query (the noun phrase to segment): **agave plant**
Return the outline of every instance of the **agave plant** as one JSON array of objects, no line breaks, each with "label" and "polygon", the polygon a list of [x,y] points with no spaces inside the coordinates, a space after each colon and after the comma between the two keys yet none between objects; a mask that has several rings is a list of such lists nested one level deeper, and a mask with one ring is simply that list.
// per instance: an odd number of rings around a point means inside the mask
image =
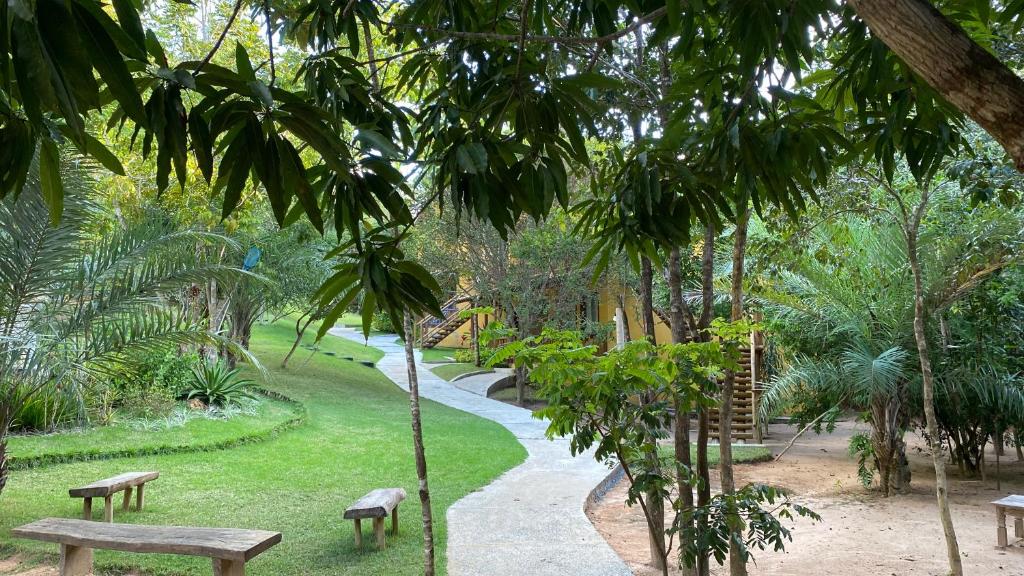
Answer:
[{"label": "agave plant", "polygon": [[61,170],[66,192],[63,216],[58,224],[53,224],[37,178],[31,178],[17,197],[10,195],[0,205],[0,492],[7,483],[6,438],[13,422],[25,406],[44,393],[59,392],[81,409],[84,389],[131,364],[133,356],[201,343],[232,346],[218,335],[210,333],[164,298],[184,286],[214,277],[233,278],[240,272],[224,266],[197,263],[194,256],[196,243],[225,243],[225,238],[203,233],[174,231],[163,222],[150,220],[132,225],[120,224],[91,200],[93,183],[87,167],[68,165]]},{"label": "agave plant", "polygon": [[204,363],[201,367],[193,368],[194,380],[193,386],[187,395],[187,399],[197,399],[208,405],[222,407],[237,403],[244,398],[254,398],[251,389],[253,380],[244,379],[239,376],[240,368],[230,368],[223,362],[217,361]]}]

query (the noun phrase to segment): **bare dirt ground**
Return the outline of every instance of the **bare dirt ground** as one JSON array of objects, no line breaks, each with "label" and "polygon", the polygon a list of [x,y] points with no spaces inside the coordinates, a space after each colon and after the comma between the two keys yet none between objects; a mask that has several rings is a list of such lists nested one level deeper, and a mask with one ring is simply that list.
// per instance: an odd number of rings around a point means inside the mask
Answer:
[{"label": "bare dirt ground", "polygon": [[[793,539],[784,552],[760,551],[755,553],[756,564],[750,566],[750,575],[781,576],[942,576],[947,574],[945,548],[934,492],[934,471],[921,439],[909,433],[907,437],[912,474],[911,493],[886,499],[858,482],[856,461],[847,454],[847,441],[852,434],[866,429],[866,425],[843,422],[832,435],[805,434],[779,462],[736,466],[736,483],[762,482],[791,490],[793,500],[809,507],[823,517],[820,523],[801,518],[785,524],[792,529]],[[958,536],[965,573],[974,576],[1024,576],[1024,547],[1019,543],[1005,551],[995,550],[996,536],[995,512],[989,503],[1011,493],[1024,494],[1024,463],[1017,462],[1012,448],[1003,457],[1001,490],[996,491],[994,455],[990,454],[987,481],[961,479],[955,469],[950,471],[952,513]],[[660,573],[650,567],[645,523],[640,509],[624,506],[626,487],[621,483],[587,512],[596,527],[638,576],[653,576]],[[797,430],[787,425],[773,425],[766,443],[776,454],[788,443]],[[712,574],[725,575],[729,570],[720,568]],[[1009,535],[1013,536],[1012,518],[1008,520]]]}]

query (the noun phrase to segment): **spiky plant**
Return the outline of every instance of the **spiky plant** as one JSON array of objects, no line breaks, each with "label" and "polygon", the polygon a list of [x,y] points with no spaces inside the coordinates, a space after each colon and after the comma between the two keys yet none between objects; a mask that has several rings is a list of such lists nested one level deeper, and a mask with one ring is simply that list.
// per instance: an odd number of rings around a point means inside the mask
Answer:
[{"label": "spiky plant", "polygon": [[209,343],[231,346],[218,335],[210,334],[168,302],[164,297],[185,285],[215,277],[231,278],[239,272],[225,266],[198,264],[194,257],[196,243],[227,242],[225,238],[208,234],[173,231],[160,221],[146,221],[127,227],[116,222],[91,200],[93,183],[86,167],[65,165],[62,175],[66,191],[61,222],[53,225],[37,178],[31,178],[17,197],[10,195],[0,205],[0,492],[8,480],[6,439],[13,420],[22,408],[44,391],[59,391],[81,407],[84,389],[113,371],[130,367],[131,359],[141,353],[165,350],[169,347]]},{"label": "spiky plant", "polygon": [[[889,492],[886,475],[900,488],[903,467],[890,468],[903,460],[902,435],[917,415],[918,367],[906,351],[915,349],[912,277],[908,268],[906,246],[897,227],[860,217],[852,217],[822,226],[808,244],[807,255],[769,287],[755,291],[754,299],[765,309],[773,322],[803,354],[771,382],[762,404],[763,416],[800,407],[796,404],[813,397],[817,408],[841,405],[865,412],[872,426],[871,442],[885,492]],[[935,209],[935,213],[960,211],[949,226],[934,226],[921,236],[919,252],[926,279],[926,313],[938,316],[1000,270],[1014,262],[1021,237],[1019,219],[1011,213],[986,210],[964,215],[961,200],[945,196]]]},{"label": "spiky plant", "polygon": [[244,398],[253,398],[251,388],[253,384],[252,380],[240,378],[240,368],[231,368],[221,361],[204,363],[201,367],[193,367],[193,381],[192,388],[187,395],[187,399],[197,399],[208,405],[222,407],[237,403]]}]

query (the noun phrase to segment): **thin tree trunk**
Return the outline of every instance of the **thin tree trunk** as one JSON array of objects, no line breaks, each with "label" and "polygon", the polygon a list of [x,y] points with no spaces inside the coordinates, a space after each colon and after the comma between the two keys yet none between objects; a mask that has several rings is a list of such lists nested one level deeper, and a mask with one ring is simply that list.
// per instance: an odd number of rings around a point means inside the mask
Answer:
[{"label": "thin tree trunk", "polygon": [[407,365],[412,427],[416,467],[419,484],[419,493],[422,512],[424,544],[424,576],[435,576],[435,561],[431,502],[428,481],[426,460],[422,432],[417,372],[412,334],[412,314],[407,310],[404,314],[405,352]]},{"label": "thin tree trunk", "polygon": [[[722,495],[733,495],[735,491],[731,445],[732,439],[733,397],[736,374],[734,370],[727,370],[722,383],[721,398],[719,409],[720,477]],[[746,206],[742,206],[738,212],[733,244],[731,290],[731,321],[735,322],[741,320],[743,315],[743,285],[744,263],[748,224],[750,213]],[[736,540],[742,540],[743,529],[739,522],[730,527],[731,535],[729,548],[730,572],[731,576],[746,576],[747,572],[743,552]]]},{"label": "thin tree trunk", "polygon": [[[681,395],[674,393],[674,451],[678,492],[682,501],[681,516],[691,530],[693,524],[691,515],[694,505],[693,489],[689,480],[692,465],[690,450],[690,406],[683,403]],[[669,288],[670,306],[670,319],[672,342],[678,344],[686,341],[686,317],[692,318],[682,294],[680,266],[680,250],[675,246],[671,251],[666,270],[666,280]],[[687,570],[687,574],[694,574],[696,570]]]},{"label": "thin tree trunk", "polygon": [[[700,330],[697,337],[706,342],[711,338],[708,332],[713,316],[714,296],[714,251],[716,239],[716,232],[713,224],[707,224],[705,231],[704,244],[702,254],[702,309],[698,326]],[[707,506],[710,502],[710,479],[708,457],[709,425],[709,415],[706,407],[698,407],[697,461],[698,491],[697,506]],[[707,554],[701,554],[697,560],[697,576],[706,576],[710,575],[709,560]],[[709,381],[705,386],[705,393],[710,385]]]},{"label": "thin tree trunk", "polygon": [[948,484],[946,476],[944,457],[934,402],[934,383],[926,331],[926,313],[924,299],[923,275],[919,261],[917,244],[921,221],[928,204],[929,190],[926,186],[921,188],[921,199],[905,228],[908,257],[914,280],[915,305],[914,330],[922,373],[923,398],[926,423],[936,477],[936,492],[941,522],[945,536],[950,573],[954,576],[963,576],[963,571],[956,534],[951,515],[948,498]]},{"label": "thin tree trunk", "polygon": [[948,101],[978,123],[998,141],[1015,161],[1019,170],[1024,169],[1024,81],[990,52],[972,40],[959,26],[948,19],[926,0],[848,0],[874,35],[879,38],[916,73]]},{"label": "thin tree trunk", "polygon": [[478,314],[474,314],[471,318],[471,328],[474,351],[474,363],[476,367],[481,367],[481,360],[479,334],[480,330],[478,318]]},{"label": "thin tree trunk", "polygon": [[2,423],[3,427],[0,431],[0,494],[3,494],[3,490],[7,485],[7,478],[10,473],[7,463],[7,433],[9,426]]},{"label": "thin tree trunk", "polygon": [[[667,570],[665,555],[665,513],[664,502],[659,492],[654,490],[646,492],[649,517],[649,545],[652,562],[655,568],[664,572]],[[650,259],[645,256],[641,258],[640,289],[639,293],[641,305],[644,334],[645,338],[652,344],[656,343],[653,306],[653,268]],[[660,463],[657,451],[647,456],[648,466],[652,473],[660,474]],[[648,403],[654,402],[655,397],[649,397],[644,400]],[[658,438],[654,438],[655,444]]]},{"label": "thin tree trunk", "polygon": [[[289,360],[300,344],[305,331],[312,322],[314,317],[315,316],[312,314],[300,316],[296,321],[296,333],[297,335],[289,351],[282,361],[281,368],[285,369]],[[300,327],[303,318],[307,318],[305,324]]]}]

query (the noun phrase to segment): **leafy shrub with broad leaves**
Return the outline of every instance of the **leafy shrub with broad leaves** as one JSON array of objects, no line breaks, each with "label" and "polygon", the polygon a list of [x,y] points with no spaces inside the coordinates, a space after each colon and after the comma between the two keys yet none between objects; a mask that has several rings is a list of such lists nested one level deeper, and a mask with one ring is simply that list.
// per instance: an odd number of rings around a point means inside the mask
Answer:
[{"label": "leafy shrub with broad leaves", "polygon": [[182,354],[173,349],[166,350],[140,354],[130,359],[120,374],[110,379],[104,388],[105,397],[101,399],[103,404],[125,411],[134,416],[144,417],[163,416],[173,410],[175,400],[184,396],[191,391],[194,381],[193,369],[202,363],[198,354],[194,352]]},{"label": "leafy shrub with broad leaves", "polygon": [[222,407],[237,403],[244,398],[253,398],[252,387],[253,381],[239,377],[240,368],[229,369],[223,362],[207,362],[201,366],[193,369],[193,378],[192,389],[187,393],[186,399],[197,399],[208,405]]},{"label": "leafy shrub with broad leaves", "polygon": [[458,349],[454,351],[453,356],[455,362],[464,363],[471,363],[475,362],[475,352],[471,349]]}]

